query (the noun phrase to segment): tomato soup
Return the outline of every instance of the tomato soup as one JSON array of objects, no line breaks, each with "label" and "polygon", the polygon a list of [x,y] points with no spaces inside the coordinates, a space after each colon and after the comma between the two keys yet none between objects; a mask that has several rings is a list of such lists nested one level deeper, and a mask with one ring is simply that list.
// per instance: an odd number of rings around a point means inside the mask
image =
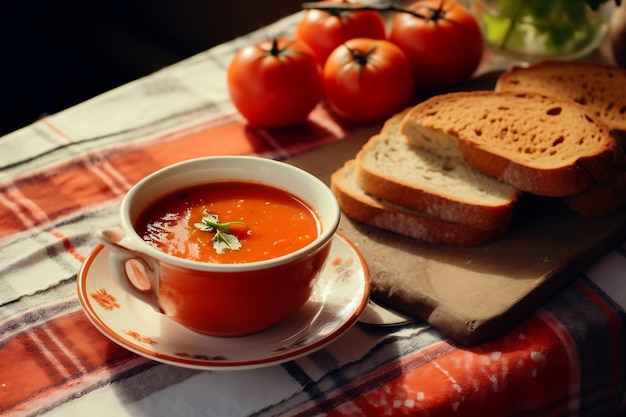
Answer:
[{"label": "tomato soup", "polygon": [[[318,236],[320,226],[315,213],[304,203],[286,191],[258,183],[234,181],[207,183],[178,190],[156,201],[141,214],[135,226],[136,231],[146,242],[164,252],[179,257],[201,262],[224,263],[243,263],[275,258],[295,251],[309,244]],[[240,244],[239,249],[216,250],[213,240],[217,232],[215,229],[203,230],[197,226],[208,215],[217,216],[220,224],[235,222],[227,233],[236,237]],[[243,228],[238,222],[244,223]]]}]

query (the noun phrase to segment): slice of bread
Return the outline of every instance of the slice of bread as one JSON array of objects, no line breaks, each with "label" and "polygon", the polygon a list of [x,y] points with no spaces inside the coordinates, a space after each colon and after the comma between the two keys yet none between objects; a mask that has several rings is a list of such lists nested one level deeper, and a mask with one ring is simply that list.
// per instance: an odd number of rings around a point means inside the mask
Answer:
[{"label": "slice of bread", "polygon": [[508,226],[519,192],[516,188],[498,181],[479,172],[462,163],[452,160],[440,153],[440,148],[430,149],[436,153],[412,147],[399,131],[405,112],[394,116],[386,122],[379,134],[372,136],[357,154],[355,173],[357,183],[367,193],[404,207],[424,213],[447,222],[452,222],[476,229],[491,230],[503,230]]},{"label": "slice of bread", "polygon": [[626,204],[626,169],[618,175],[613,182],[595,187],[588,191],[565,198],[569,206],[578,213],[582,218],[597,218],[607,216],[615,213],[622,209]]},{"label": "slice of bread", "polygon": [[331,175],[330,186],[337,199],[342,210],[348,217],[366,224],[412,238],[431,243],[467,247],[477,246],[497,239],[501,235],[501,230],[484,230],[472,228],[458,223],[447,222],[424,213],[408,209],[368,194],[357,184],[355,177],[355,160],[348,160],[344,166]]},{"label": "slice of bread", "polygon": [[415,106],[403,119],[400,131],[414,147],[427,149],[440,155],[443,151],[448,158],[465,162],[479,171],[527,192],[544,196],[566,196],[583,192],[595,185],[611,182],[620,170],[624,157],[622,149],[607,125],[588,108],[568,99],[544,96],[540,94],[485,91],[473,91],[444,94],[433,97]]},{"label": "slice of bread", "polygon": [[626,132],[626,69],[604,64],[580,61],[575,62],[563,61],[543,61],[527,67],[514,67],[502,74],[498,79],[495,87],[496,91],[525,92],[533,92],[548,95],[569,98],[583,105],[590,107],[596,115],[602,118],[611,129]]}]

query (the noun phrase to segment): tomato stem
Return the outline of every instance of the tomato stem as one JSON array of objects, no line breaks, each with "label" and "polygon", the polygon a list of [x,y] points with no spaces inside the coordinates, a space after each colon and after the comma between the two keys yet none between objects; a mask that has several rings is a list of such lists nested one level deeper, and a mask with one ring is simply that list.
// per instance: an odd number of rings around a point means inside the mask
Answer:
[{"label": "tomato stem", "polygon": [[[383,12],[384,11],[393,11],[407,13],[419,18],[427,20],[429,19],[433,20],[434,17],[425,15],[402,7],[397,5],[392,2],[388,3],[367,5],[344,3],[339,4],[335,2],[327,2],[322,1],[318,2],[306,2],[301,5],[302,9],[314,9],[327,11],[329,14],[338,15],[342,12],[347,11],[353,11],[370,10]],[[437,10],[438,11],[442,11],[444,0],[438,9],[431,9],[431,11]]]},{"label": "tomato stem", "polygon": [[[280,59],[280,58],[289,54],[301,53],[301,51],[295,50],[291,50],[289,49],[293,43],[293,41],[290,41],[285,45],[281,48],[279,45],[279,37],[275,37],[271,39],[271,46],[268,50],[264,47],[258,46],[260,50],[264,52],[265,56],[270,56],[275,57]],[[261,59],[264,57],[259,57],[256,59]]]},{"label": "tomato stem", "polygon": [[353,49],[349,48],[346,44],[346,48],[348,48],[354,61],[361,67],[366,66],[369,61],[371,54],[375,51],[376,47],[372,47],[371,49],[364,53],[357,49]]},{"label": "tomato stem", "polygon": [[272,39],[272,45],[270,51],[267,51],[273,56],[279,56],[282,52],[282,51],[278,46],[278,40],[276,37]]},{"label": "tomato stem", "polygon": [[372,55],[376,49],[376,46],[374,46],[364,53],[360,50],[351,48],[345,44],[344,45],[348,50],[352,58],[353,62],[350,66],[351,68],[354,64],[358,66],[359,79],[361,83],[362,81],[364,72],[364,68],[367,66],[370,61]]},{"label": "tomato stem", "polygon": [[396,5],[392,2],[370,5],[365,5],[346,3],[341,3],[321,1],[317,2],[306,2],[301,4],[303,9],[316,9],[330,11],[334,14],[338,14],[344,11],[372,10],[377,11],[392,11],[406,13],[423,20],[436,22],[439,20],[445,20],[463,30],[465,29],[461,24],[451,19],[446,18],[447,11],[444,7],[447,0],[442,0],[437,8],[427,7],[429,6],[417,7],[426,11],[425,14]]}]

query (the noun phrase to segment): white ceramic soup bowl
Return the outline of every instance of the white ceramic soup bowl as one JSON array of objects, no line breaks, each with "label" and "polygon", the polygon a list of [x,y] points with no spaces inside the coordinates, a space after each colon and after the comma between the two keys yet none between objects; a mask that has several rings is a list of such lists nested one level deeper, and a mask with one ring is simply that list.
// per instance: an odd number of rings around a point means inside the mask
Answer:
[{"label": "white ceramic soup bowl", "polygon": [[[324,183],[310,173],[286,163],[260,157],[242,156],[219,156],[189,160],[166,167],[144,178],[131,188],[121,202],[119,226],[97,230],[95,235],[109,249],[111,272],[121,288],[177,322],[199,333],[225,337],[245,335],[265,329],[282,321],[298,310],[307,300],[328,256],[332,240],[340,219],[340,210],[334,195]],[[165,195],[187,187],[217,181],[234,181],[255,182],[271,186],[288,192],[307,205],[314,212],[318,222],[318,235],[313,241],[298,250],[272,259],[243,263],[229,264],[200,262],[171,255],[147,243],[134,228],[143,211]]]}]

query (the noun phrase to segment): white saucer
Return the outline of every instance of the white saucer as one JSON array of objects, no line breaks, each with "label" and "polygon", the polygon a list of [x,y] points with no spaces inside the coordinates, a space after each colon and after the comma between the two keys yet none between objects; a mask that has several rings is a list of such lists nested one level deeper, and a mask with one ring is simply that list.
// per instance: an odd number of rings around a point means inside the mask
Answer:
[{"label": "white saucer", "polygon": [[211,337],[194,332],[158,313],[141,301],[127,294],[115,284],[109,272],[107,249],[100,244],[92,251],[78,272],[77,283],[79,300],[88,318],[105,336],[126,349],[153,360],[177,366],[208,370],[226,370],[259,368],[292,360],[309,354],[324,347],[341,336],[356,323],[368,302],[370,289],[369,271],[359,251],[343,236],[335,235],[327,263],[314,288],[313,294],[304,306],[288,319],[269,329],[248,336],[229,338]]}]

